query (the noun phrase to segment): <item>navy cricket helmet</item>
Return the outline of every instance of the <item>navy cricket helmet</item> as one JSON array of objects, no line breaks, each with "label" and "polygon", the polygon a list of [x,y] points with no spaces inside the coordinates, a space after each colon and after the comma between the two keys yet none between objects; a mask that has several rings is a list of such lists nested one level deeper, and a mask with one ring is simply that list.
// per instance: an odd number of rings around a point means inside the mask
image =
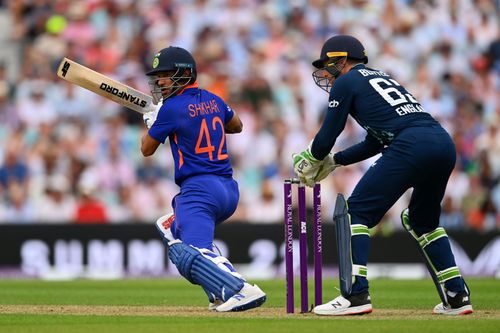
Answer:
[{"label": "navy cricket helmet", "polygon": [[338,35],[332,37],[325,42],[323,46],[321,51],[320,58],[314,61],[313,61],[312,65],[317,68],[323,68],[326,62],[332,58],[336,57],[340,57],[344,56],[350,59],[355,59],[363,61],[365,64],[369,61],[364,47],[360,41],[354,37],[349,35]]},{"label": "navy cricket helmet", "polygon": [[183,48],[179,47],[170,46],[159,51],[154,57],[152,65],[152,69],[145,74],[149,76],[156,74],[160,72],[171,71],[176,71],[180,68],[185,69],[191,69],[194,75],[194,78],[196,78],[196,63],[191,53]]},{"label": "navy cricket helmet", "polygon": [[[170,46],[161,50],[154,56],[152,64],[152,69],[145,74],[150,77],[149,82],[153,96],[156,100],[165,99],[181,91],[183,87],[184,87],[195,82],[197,76],[196,63],[190,52],[180,47]],[[170,86],[166,87],[157,85],[160,79],[166,77],[173,81]],[[166,75],[157,76],[161,73]]]},{"label": "navy cricket helmet", "polygon": [[317,68],[312,74],[315,83],[322,89],[329,93],[333,84],[333,82],[341,73],[346,64],[346,59],[354,59],[362,61],[366,64],[369,61],[364,47],[358,39],[348,35],[337,35],[327,40],[324,44],[321,51],[320,58],[312,62],[312,65]]}]

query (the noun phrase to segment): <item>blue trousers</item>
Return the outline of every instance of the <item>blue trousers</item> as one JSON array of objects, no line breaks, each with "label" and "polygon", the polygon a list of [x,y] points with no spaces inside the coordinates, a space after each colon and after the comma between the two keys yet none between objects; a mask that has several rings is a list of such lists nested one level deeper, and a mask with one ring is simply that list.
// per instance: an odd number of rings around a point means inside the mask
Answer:
[{"label": "blue trousers", "polygon": [[440,126],[433,127],[413,127],[403,130],[375,163],[371,166],[358,183],[348,201],[349,211],[353,224],[363,224],[370,228],[374,227],[394,204],[409,188],[414,188],[409,205],[411,225],[418,235],[431,231],[438,227],[441,210],[441,203],[449,177],[454,167],[456,159],[456,153],[454,143],[446,131]]},{"label": "blue trousers", "polygon": [[[454,143],[446,131],[440,126],[433,127],[411,127],[400,132],[390,146],[386,148],[382,155],[367,171],[358,183],[348,201],[348,211],[351,216],[351,223],[364,225],[371,228],[377,225],[385,214],[409,188],[414,188],[409,205],[409,217],[412,228],[418,236],[438,228],[441,209],[441,203],[449,177],[454,167],[456,159],[456,153]],[[430,255],[438,271],[456,265],[447,238],[443,238],[434,246],[440,248]],[[352,263],[366,266],[369,252],[369,236],[359,236],[352,237]],[[357,276],[353,289],[354,294],[368,290],[368,281],[364,278]],[[450,280],[446,285],[457,289],[463,288],[463,282]]]},{"label": "blue trousers", "polygon": [[177,194],[172,201],[172,205],[175,215],[175,219],[171,228],[174,237],[181,240],[185,243],[200,248],[204,248],[212,250],[215,226],[229,218],[235,212],[239,199],[239,193],[238,184],[233,178],[213,175],[197,175],[187,179],[182,183],[180,193]]}]

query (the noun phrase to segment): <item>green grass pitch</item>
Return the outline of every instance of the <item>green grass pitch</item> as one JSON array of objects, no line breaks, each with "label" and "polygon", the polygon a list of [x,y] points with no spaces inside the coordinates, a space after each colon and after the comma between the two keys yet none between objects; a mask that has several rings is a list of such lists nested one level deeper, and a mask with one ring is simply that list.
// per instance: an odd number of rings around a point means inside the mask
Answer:
[{"label": "green grass pitch", "polygon": [[[347,317],[319,317],[310,313],[287,315],[284,310],[285,296],[285,280],[256,281],[268,295],[268,299],[262,308],[240,313],[214,313],[207,310],[207,301],[202,290],[181,279],[145,279],[139,280],[96,281],[85,280],[69,281],[0,280],[0,332],[14,333],[19,332],[54,333],[63,332],[120,333],[159,332],[193,333],[222,332],[252,333],[283,332],[335,332],[339,333],[354,332],[401,332],[405,333],[442,332],[450,333],[463,332],[500,332],[500,281],[493,279],[467,279],[472,292],[471,297],[475,311],[472,315],[456,317],[432,315],[432,307],[440,301],[431,280],[404,281],[398,280],[374,280],[370,282],[374,312],[370,315]],[[333,288],[337,281],[325,280],[323,289],[325,302],[335,297],[339,293]],[[296,307],[299,306],[299,291],[296,283]]]}]

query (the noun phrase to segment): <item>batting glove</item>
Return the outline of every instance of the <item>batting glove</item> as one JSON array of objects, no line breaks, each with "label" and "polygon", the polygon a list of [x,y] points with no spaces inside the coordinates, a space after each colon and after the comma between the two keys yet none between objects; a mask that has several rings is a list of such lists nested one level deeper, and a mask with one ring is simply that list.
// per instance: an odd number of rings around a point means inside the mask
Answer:
[{"label": "batting glove", "polygon": [[145,124],[148,129],[150,129],[156,120],[159,111],[162,105],[162,102],[159,102],[156,106],[158,107],[154,110],[143,114],[143,119]]},{"label": "batting glove", "polygon": [[332,172],[337,168],[341,166],[341,165],[336,163],[334,157],[332,153],[329,153],[325,158],[322,162],[322,163],[314,179],[315,182],[319,182],[325,178]]},{"label": "batting glove", "polygon": [[307,149],[297,154],[292,154],[293,161],[294,165],[294,170],[300,181],[306,185],[310,187],[314,187],[315,182],[315,178],[323,162],[313,157],[310,151],[310,148]]}]

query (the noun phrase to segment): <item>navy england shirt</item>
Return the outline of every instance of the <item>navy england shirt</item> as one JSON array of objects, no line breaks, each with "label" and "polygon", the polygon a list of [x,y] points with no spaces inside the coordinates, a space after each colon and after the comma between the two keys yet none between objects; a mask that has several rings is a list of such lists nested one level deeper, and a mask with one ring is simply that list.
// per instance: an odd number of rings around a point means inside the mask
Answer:
[{"label": "navy england shirt", "polygon": [[311,151],[315,158],[322,159],[331,151],[337,138],[344,128],[349,114],[368,132],[364,141],[336,154],[335,159],[339,164],[346,165],[360,161],[375,155],[385,146],[390,145],[400,131],[408,127],[421,126],[432,126],[439,125],[430,114],[426,113],[416,99],[402,86],[388,74],[381,71],[371,69],[362,64],[357,64],[349,72],[336,79],[330,92],[328,110],[323,123],[314,140]]}]

